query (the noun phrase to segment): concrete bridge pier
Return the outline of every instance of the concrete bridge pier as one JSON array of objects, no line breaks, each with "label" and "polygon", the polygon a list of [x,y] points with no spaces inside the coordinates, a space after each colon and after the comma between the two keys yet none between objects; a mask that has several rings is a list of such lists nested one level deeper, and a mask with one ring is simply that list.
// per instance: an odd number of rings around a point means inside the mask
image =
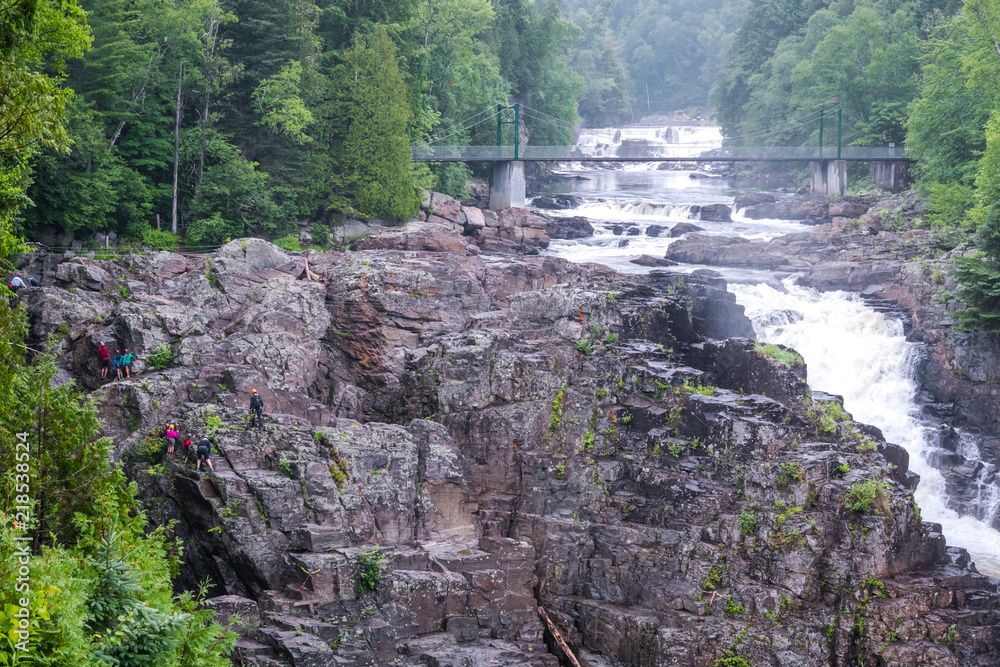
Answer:
[{"label": "concrete bridge pier", "polygon": [[490,186],[490,194],[489,209],[495,211],[512,207],[523,208],[526,204],[525,177],[524,172],[524,163],[520,161],[503,161],[494,163],[493,174]]},{"label": "concrete bridge pier", "polygon": [[829,159],[815,160],[810,162],[812,177],[812,194],[827,196],[833,195],[838,196],[845,196],[847,177],[845,160]]},{"label": "concrete bridge pier", "polygon": [[909,162],[904,160],[895,161],[874,161],[870,162],[869,176],[880,190],[891,192],[899,192],[905,190],[910,183],[909,172]]}]

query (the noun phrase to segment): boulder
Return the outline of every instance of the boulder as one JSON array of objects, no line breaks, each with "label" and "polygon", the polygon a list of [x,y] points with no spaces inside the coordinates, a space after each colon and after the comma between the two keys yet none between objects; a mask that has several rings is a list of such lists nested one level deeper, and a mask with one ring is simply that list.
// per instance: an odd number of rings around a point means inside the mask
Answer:
[{"label": "boulder", "polygon": [[726,222],[731,221],[731,217],[732,211],[730,207],[724,204],[711,204],[700,206],[699,219],[705,221]]},{"label": "boulder", "polygon": [[743,211],[744,216],[751,219],[813,220],[827,218],[829,214],[829,201],[798,197],[794,199],[748,206]]},{"label": "boulder", "polygon": [[97,292],[101,291],[112,283],[111,276],[104,269],[85,260],[76,260],[78,261],[60,263],[56,269],[56,279],[64,283],[73,283],[88,290]]},{"label": "boulder", "polygon": [[[407,223],[401,228],[391,228],[355,241],[351,247],[355,250],[396,250],[438,252],[464,254],[478,254],[478,250],[470,237],[464,236],[455,225],[416,221]],[[429,220],[433,220],[436,216],[429,216]]]},{"label": "boulder", "polygon": [[546,232],[550,238],[557,239],[575,239],[591,237],[594,233],[594,229],[589,220],[583,217],[576,216],[568,218],[550,218],[550,223],[546,228]]},{"label": "boulder", "polygon": [[668,267],[677,265],[677,262],[662,258],[659,258],[644,254],[639,257],[629,260],[630,262],[641,266],[658,267]]},{"label": "boulder", "polygon": [[770,193],[764,192],[751,192],[738,195],[734,198],[734,209],[738,210],[750,206],[754,206],[767,203],[773,203],[777,201],[776,196]]},{"label": "boulder", "polygon": [[462,209],[466,219],[464,226],[466,233],[470,233],[474,230],[479,230],[487,226],[486,219],[481,209],[474,207],[463,206]]},{"label": "boulder", "polygon": [[531,204],[537,208],[548,209],[569,209],[576,208],[583,203],[583,198],[573,195],[559,195],[555,196],[546,196],[536,197]]},{"label": "boulder", "polygon": [[869,211],[869,206],[865,203],[846,201],[836,201],[829,204],[828,215],[832,217],[836,217],[857,218]]},{"label": "boulder", "polygon": [[646,229],[646,235],[650,237],[659,237],[666,229],[665,227],[658,225],[649,225]]},{"label": "boulder", "polygon": [[672,238],[677,238],[686,234],[703,231],[704,229],[692,223],[682,222],[676,224],[670,229],[669,236]]},{"label": "boulder", "polygon": [[427,210],[429,215],[428,219],[430,222],[430,215],[436,216],[448,222],[460,225],[465,223],[466,217],[459,202],[450,196],[435,192],[431,196],[430,206]]}]

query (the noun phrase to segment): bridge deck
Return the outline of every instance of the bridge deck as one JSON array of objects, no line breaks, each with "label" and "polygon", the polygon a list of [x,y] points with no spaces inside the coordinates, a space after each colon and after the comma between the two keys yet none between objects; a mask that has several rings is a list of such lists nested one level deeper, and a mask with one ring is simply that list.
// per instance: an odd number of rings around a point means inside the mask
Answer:
[{"label": "bridge deck", "polygon": [[[572,147],[548,146],[525,146],[519,148],[516,160],[528,162],[730,162],[734,161],[757,162],[795,162],[838,159],[836,147],[820,149],[816,147],[733,147],[721,148],[699,147],[670,147],[669,153],[660,151],[637,151],[632,147],[624,148],[625,155],[602,154],[606,152],[614,153],[614,147],[602,147],[601,154],[585,153]],[[412,148],[412,162],[506,162],[515,160],[513,146],[418,146]],[[842,147],[839,159],[847,161],[910,161],[903,147]]]}]

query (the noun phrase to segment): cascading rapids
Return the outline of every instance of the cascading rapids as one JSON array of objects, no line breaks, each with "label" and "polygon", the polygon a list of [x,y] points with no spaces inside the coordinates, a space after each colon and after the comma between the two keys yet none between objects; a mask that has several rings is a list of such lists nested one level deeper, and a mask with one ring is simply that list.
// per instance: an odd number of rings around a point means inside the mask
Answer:
[{"label": "cascading rapids", "polygon": [[[910,455],[910,469],[922,477],[915,496],[925,520],[941,523],[949,543],[968,549],[980,571],[995,577],[1000,575],[1000,533],[976,517],[960,515],[948,507],[945,481],[940,472],[927,463],[926,455],[931,446],[931,432],[917,418],[915,370],[917,345],[906,341],[901,323],[874,311],[856,297],[842,292],[822,293],[796,286],[788,278],[782,291],[767,285],[730,285],[752,322],[759,340],[790,346],[798,351],[807,362],[809,383],[813,388],[843,396],[846,409],[859,421],[877,426],[889,441],[903,446]],[[1000,503],[1000,498],[994,493],[983,500],[981,516],[990,516],[987,505]],[[965,453],[978,459],[978,448],[965,436]]]}]

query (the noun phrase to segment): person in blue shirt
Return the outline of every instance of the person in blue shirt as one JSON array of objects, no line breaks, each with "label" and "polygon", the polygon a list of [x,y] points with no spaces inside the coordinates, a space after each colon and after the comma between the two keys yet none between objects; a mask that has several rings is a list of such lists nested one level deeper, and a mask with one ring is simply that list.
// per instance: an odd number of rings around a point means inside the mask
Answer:
[{"label": "person in blue shirt", "polygon": [[113,362],[116,374],[115,380],[119,380],[123,379],[122,372],[123,358],[120,350],[116,350],[116,353],[114,357]]},{"label": "person in blue shirt", "polygon": [[122,364],[125,370],[127,379],[130,379],[130,373],[133,360],[135,355],[131,354],[126,347],[125,353],[122,357]]}]

